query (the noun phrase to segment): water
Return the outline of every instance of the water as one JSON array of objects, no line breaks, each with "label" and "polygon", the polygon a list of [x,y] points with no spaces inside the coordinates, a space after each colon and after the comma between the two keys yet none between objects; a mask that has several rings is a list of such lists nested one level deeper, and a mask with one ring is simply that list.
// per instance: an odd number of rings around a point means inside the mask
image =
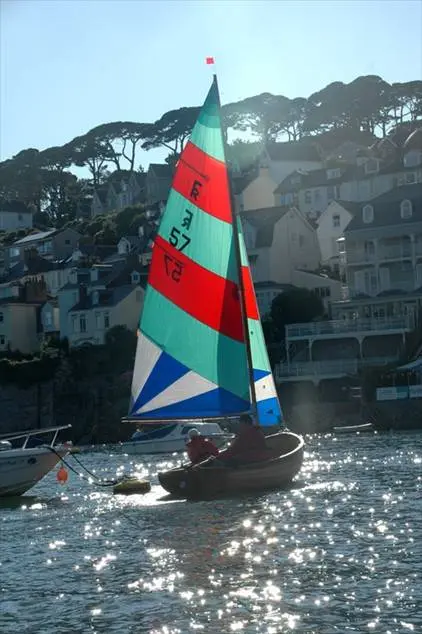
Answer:
[{"label": "water", "polygon": [[301,633],[370,632],[422,632],[422,519],[421,515],[422,463],[421,436],[414,434],[308,437],[306,461],[298,483],[292,490],[223,501],[190,503],[166,500],[156,478],[157,469],[173,465],[177,457],[131,459],[125,455],[82,454],[79,459],[104,477],[136,468],[140,475],[152,478],[153,490],[145,496],[120,497],[92,487],[72,476],[63,489],[51,474],[18,504],[2,501],[0,512],[0,634],[115,634],[257,633],[297,632]]}]

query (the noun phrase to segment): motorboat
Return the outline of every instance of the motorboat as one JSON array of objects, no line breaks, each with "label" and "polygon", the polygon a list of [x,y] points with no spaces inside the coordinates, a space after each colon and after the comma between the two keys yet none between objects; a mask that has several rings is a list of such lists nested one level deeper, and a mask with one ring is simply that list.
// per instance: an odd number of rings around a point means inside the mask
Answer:
[{"label": "motorboat", "polygon": [[[57,439],[60,431],[71,427],[71,425],[62,426],[39,429],[16,433],[7,434],[0,436],[0,497],[22,495],[30,489],[53,469],[58,462],[69,453],[70,446],[63,444],[58,444]],[[51,442],[43,442],[44,437],[52,436]]]},{"label": "motorboat", "polygon": [[150,426],[146,425],[139,429],[134,433],[129,441],[122,443],[122,450],[129,454],[158,454],[180,452],[186,451],[186,444],[188,440],[188,433],[190,429],[197,428],[203,436],[210,439],[218,447],[220,447],[233,438],[233,435],[226,432],[215,422],[196,422],[187,420]]}]

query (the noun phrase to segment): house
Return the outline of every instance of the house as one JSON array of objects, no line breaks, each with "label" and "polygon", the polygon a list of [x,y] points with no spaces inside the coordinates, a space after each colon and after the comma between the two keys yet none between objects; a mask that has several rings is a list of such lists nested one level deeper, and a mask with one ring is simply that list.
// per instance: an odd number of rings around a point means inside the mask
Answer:
[{"label": "house", "polygon": [[132,171],[120,170],[112,173],[105,185],[94,190],[91,207],[91,218],[98,215],[121,211],[123,209],[128,206],[145,202],[146,173]]},{"label": "house", "polygon": [[361,206],[359,213],[355,214],[345,230],[346,272],[350,298],[363,294],[371,298],[395,291],[402,293],[411,293],[422,287],[422,188],[418,185],[409,185],[397,188]]},{"label": "house", "polygon": [[49,299],[46,290],[45,284],[41,282],[28,281],[24,284],[9,287],[9,294],[3,293],[0,302],[0,351],[19,351],[25,354],[32,354],[39,351],[41,341],[48,334],[53,334],[57,329],[57,312],[54,307],[54,300]]},{"label": "house", "polygon": [[322,266],[327,266],[336,271],[340,271],[339,239],[343,236],[344,231],[359,208],[359,204],[340,201],[332,201],[321,214],[316,222],[317,226],[316,230],[321,254],[321,262]]},{"label": "house", "polygon": [[51,261],[62,260],[70,257],[78,245],[81,235],[73,229],[69,228],[63,229],[52,229],[47,231],[34,233],[14,242],[8,249],[8,262],[10,267],[24,258],[25,251],[34,250],[42,257]]},{"label": "house", "polygon": [[294,204],[308,217],[317,218],[333,200],[355,202],[368,201],[399,186],[410,184],[422,183],[422,128],[414,131],[406,140],[403,147],[399,147],[391,140],[387,138],[378,140],[369,148],[358,151],[354,164],[348,162],[330,161],[323,169],[308,171],[299,169],[285,178],[274,191],[275,204],[280,205]]},{"label": "house", "polygon": [[265,282],[256,282],[254,285],[255,292],[259,310],[261,317],[268,315],[270,313],[272,302],[276,297],[287,290],[294,288],[294,286],[290,284],[281,284],[270,281]]},{"label": "house", "polygon": [[317,145],[308,140],[301,140],[301,141],[278,143],[270,143],[266,145],[261,156],[260,163],[263,167],[268,167],[270,175],[276,186],[282,182],[288,175],[297,170],[311,171],[323,167],[321,155]]},{"label": "house", "polygon": [[234,190],[238,207],[240,211],[247,211],[261,208],[274,207],[274,191],[276,187],[276,183],[271,176],[269,167],[260,166],[256,171],[241,178],[234,179]]},{"label": "house", "polygon": [[15,231],[21,229],[31,229],[33,225],[33,215],[26,205],[20,201],[15,200],[13,201],[8,201],[2,200],[0,203],[0,231],[7,231],[5,232]]},{"label": "house", "polygon": [[131,256],[125,260],[117,262],[113,265],[100,264],[87,269],[74,269],[71,273],[68,283],[59,291],[58,296],[60,312],[60,338],[68,338],[71,347],[86,344],[96,345],[104,343],[105,332],[114,325],[125,325],[132,330],[136,330],[142,304],[147,275],[147,270],[139,262],[139,256]]},{"label": "house", "polygon": [[162,201],[167,201],[172,182],[173,170],[171,166],[167,164],[162,164],[150,163],[146,176],[145,182],[146,190],[146,201],[148,205],[161,202]]},{"label": "house", "polygon": [[271,280],[277,283],[292,283],[292,273],[295,269],[314,270],[318,268],[320,260],[320,254],[316,231],[297,209],[279,206],[245,211],[241,215],[245,241],[254,282],[267,282]]}]

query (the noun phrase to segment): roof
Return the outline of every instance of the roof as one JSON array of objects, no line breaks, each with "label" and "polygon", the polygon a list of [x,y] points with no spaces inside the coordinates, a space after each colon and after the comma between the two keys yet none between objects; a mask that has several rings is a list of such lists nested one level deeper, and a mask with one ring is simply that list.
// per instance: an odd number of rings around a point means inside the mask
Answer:
[{"label": "roof", "polygon": [[257,177],[257,173],[252,173],[237,177],[232,179],[233,193],[236,195],[241,194]]},{"label": "roof", "polygon": [[47,231],[31,234],[21,239],[20,239],[13,243],[14,245],[18,245],[36,241],[40,241],[46,239],[51,236],[59,232],[58,231],[57,229],[52,229]]},{"label": "roof", "polygon": [[32,214],[32,212],[22,201],[16,200],[11,201],[7,200],[2,200],[0,203],[0,210],[2,213],[7,212],[7,213]]},{"label": "roof", "polygon": [[332,201],[333,202],[335,202],[346,210],[354,216],[356,214],[362,209],[362,205],[366,203],[359,203],[340,200]]},{"label": "roof", "polygon": [[170,165],[166,164],[160,164],[150,163],[148,171],[153,171],[157,177],[162,178],[171,178],[172,176],[172,169]]},{"label": "roof", "polygon": [[[365,205],[372,205],[374,212],[374,217],[372,222],[368,223],[363,223],[363,212],[357,212],[351,220],[344,233],[360,229],[371,229],[375,227],[411,224],[417,222],[422,222],[422,189],[420,184],[415,184],[396,188],[368,202],[361,202],[360,207],[361,211]],[[412,204],[412,214],[410,218],[401,218],[400,205],[405,200],[409,200]]]},{"label": "roof", "polygon": [[306,141],[291,141],[293,142],[275,143],[270,143],[266,145],[266,150],[272,161],[291,161],[295,160],[300,161],[311,161],[320,162],[321,158],[316,145],[312,142]]},{"label": "roof", "polygon": [[[309,189],[314,187],[335,185],[346,181],[348,177],[353,175],[356,171],[356,167],[332,166],[332,167],[307,171],[301,170],[297,170],[287,176],[279,185],[275,190],[274,193],[286,193],[302,189]],[[332,178],[328,178],[328,172],[334,169],[340,169],[339,176]],[[295,178],[299,177],[299,182],[295,183],[293,182]]]},{"label": "roof", "polygon": [[289,208],[285,206],[281,206],[277,207],[271,207],[245,211],[241,215],[242,220],[246,220],[250,224],[257,229],[255,248],[269,247],[272,245],[274,229],[275,224],[288,212]]},{"label": "roof", "polygon": [[255,281],[254,286],[256,290],[271,289],[275,289],[283,291],[288,290],[295,288],[294,285],[286,283],[278,283],[271,281],[264,281],[262,282],[256,282]]},{"label": "roof", "polygon": [[93,293],[81,297],[80,301],[71,308],[69,312],[89,310],[93,308],[111,307],[117,305],[135,289],[140,290],[138,286],[132,284],[104,290],[98,290],[98,304],[93,304]]},{"label": "roof", "polygon": [[116,252],[116,245],[111,245],[79,244],[75,251],[78,251],[82,253],[82,255],[89,256],[96,256],[103,259]]}]

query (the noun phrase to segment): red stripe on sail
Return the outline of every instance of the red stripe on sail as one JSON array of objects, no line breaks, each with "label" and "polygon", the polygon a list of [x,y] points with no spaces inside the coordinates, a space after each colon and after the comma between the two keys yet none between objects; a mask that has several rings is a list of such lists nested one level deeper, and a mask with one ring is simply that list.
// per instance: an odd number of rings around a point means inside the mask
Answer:
[{"label": "red stripe on sail", "polygon": [[259,313],[255,293],[252,279],[249,267],[243,266],[241,268],[245,303],[246,313],[248,318],[252,319],[259,320]]},{"label": "red stripe on sail", "polygon": [[174,176],[172,187],[180,194],[205,212],[225,222],[232,223],[231,207],[227,172],[225,163],[221,162],[210,156],[189,141],[179,160],[176,172]]},{"label": "red stripe on sail", "polygon": [[[221,333],[238,341],[244,341],[243,327],[238,289],[236,284],[211,272],[190,259],[158,235],[155,239],[154,253],[150,267],[148,282],[157,291],[194,318]],[[187,333],[180,333],[181,338]]]}]

